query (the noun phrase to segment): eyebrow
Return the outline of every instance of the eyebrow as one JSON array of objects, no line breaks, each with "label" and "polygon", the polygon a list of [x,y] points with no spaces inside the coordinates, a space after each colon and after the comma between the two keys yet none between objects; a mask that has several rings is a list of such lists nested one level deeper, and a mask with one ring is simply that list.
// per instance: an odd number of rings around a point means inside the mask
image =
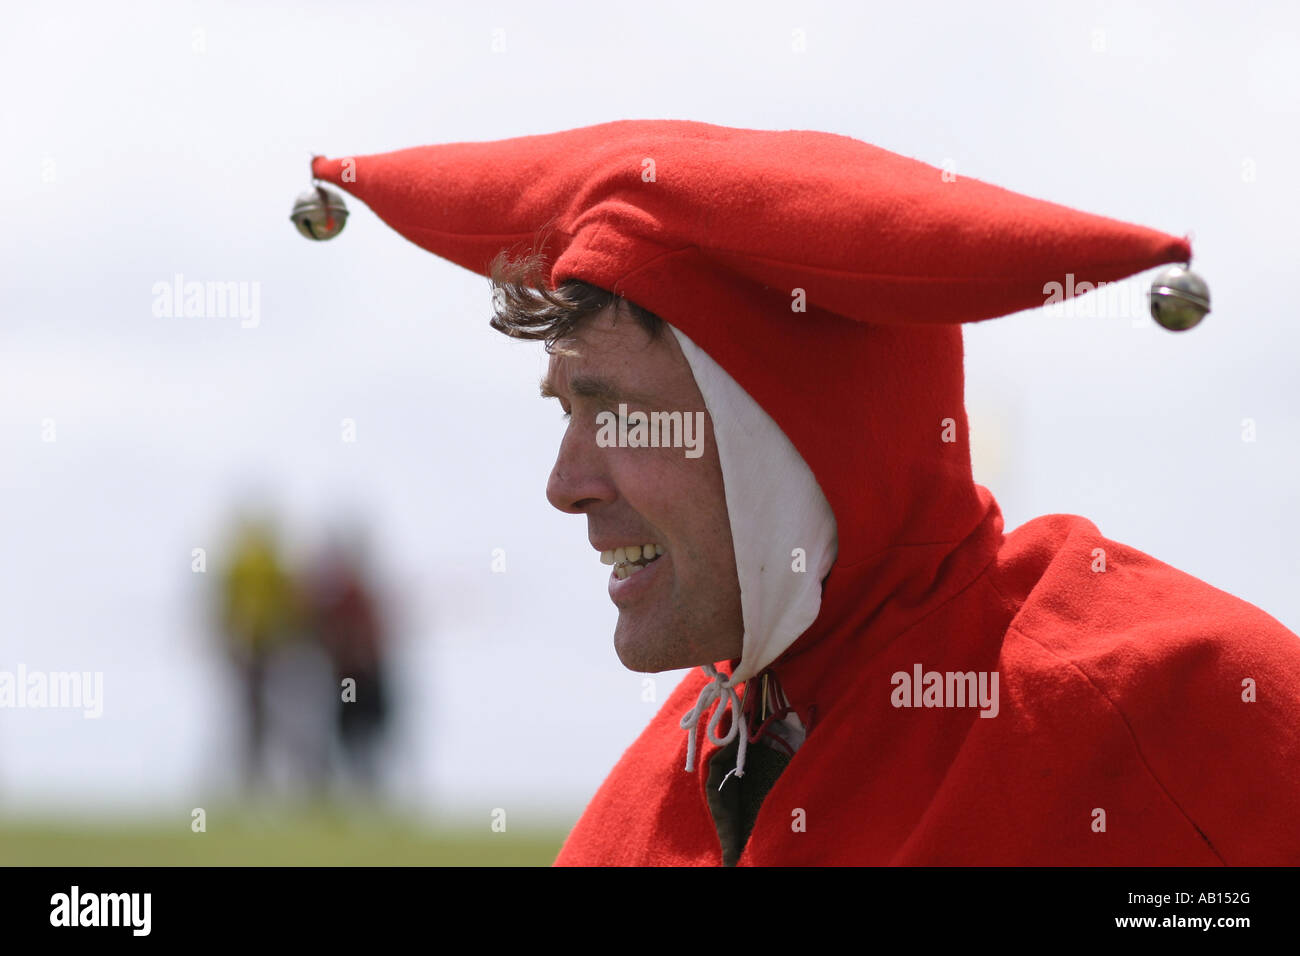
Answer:
[{"label": "eyebrow", "polygon": [[[644,397],[621,390],[616,384],[607,379],[592,375],[578,375],[569,380],[569,389],[575,397],[591,398],[607,402],[644,402]],[[548,377],[543,377],[539,384],[540,393],[543,398],[560,398]]]}]

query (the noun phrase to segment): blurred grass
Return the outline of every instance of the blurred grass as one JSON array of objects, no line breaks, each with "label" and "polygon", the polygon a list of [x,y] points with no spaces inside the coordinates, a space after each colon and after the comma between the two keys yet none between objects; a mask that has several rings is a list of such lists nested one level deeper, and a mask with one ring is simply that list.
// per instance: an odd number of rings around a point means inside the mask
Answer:
[{"label": "blurred grass", "polygon": [[511,827],[505,832],[492,832],[487,822],[426,824],[399,815],[332,808],[256,811],[244,807],[212,810],[207,813],[206,832],[192,833],[188,816],[166,823],[157,820],[61,823],[41,819],[0,820],[0,865],[56,866],[390,866],[549,866],[554,860],[568,831],[562,828],[525,830]]}]

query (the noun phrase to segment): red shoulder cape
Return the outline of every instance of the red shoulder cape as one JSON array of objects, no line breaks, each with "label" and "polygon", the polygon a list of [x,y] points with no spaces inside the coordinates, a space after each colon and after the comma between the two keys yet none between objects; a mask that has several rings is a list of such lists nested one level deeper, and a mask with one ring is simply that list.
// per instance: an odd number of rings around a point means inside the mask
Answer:
[{"label": "red shoulder cape", "polygon": [[[956,551],[953,592],[925,617],[879,640],[865,639],[871,627],[793,650],[775,669],[797,710],[813,723],[808,737],[765,800],[739,865],[1259,865],[1300,863],[1300,640],[1263,611],[1129,547],[1102,537],[1091,521],[1067,514],[1042,517],[1003,537],[997,505],[983,488],[988,520]],[[685,773],[685,733],[677,724],[707,679],[697,670],[685,679],[610,774],[565,842],[556,865],[719,865],[721,852],[704,793],[704,773]],[[990,670],[1000,674],[998,716],[983,719],[978,709],[893,707],[891,675],[920,663],[926,671]],[[824,615],[853,614],[850,607],[827,607]],[[1243,700],[1248,679],[1255,685],[1254,702]],[[720,748],[704,740],[703,761]]]}]

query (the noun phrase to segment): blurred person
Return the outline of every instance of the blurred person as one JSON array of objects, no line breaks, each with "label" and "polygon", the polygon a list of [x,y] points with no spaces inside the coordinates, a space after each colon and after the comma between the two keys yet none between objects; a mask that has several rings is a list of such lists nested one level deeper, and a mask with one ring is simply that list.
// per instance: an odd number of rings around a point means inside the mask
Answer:
[{"label": "blurred person", "polygon": [[[556,509],[586,518],[589,543],[612,570],[607,590],[619,613],[612,642],[621,662],[639,673],[693,667],[600,787],[563,847],[557,864],[688,865],[932,864],[1198,865],[1300,863],[1300,640],[1264,611],[1102,534],[1086,517],[1048,514],[1005,534],[997,500],[971,478],[961,325],[1043,305],[1053,283],[1074,293],[1192,255],[1187,240],[1023,196],[831,133],[734,129],[689,121],[623,121],[549,134],[313,161],[313,176],[352,192],[413,243],[492,279],[496,329],[544,343],[550,357],[542,394],[558,399],[568,421],[546,491]],[[1163,325],[1171,293],[1166,288],[1151,303]],[[320,224],[342,220],[321,201]]]},{"label": "blurred person", "polygon": [[389,712],[388,689],[385,677],[385,641],[377,596],[367,576],[363,537],[358,527],[347,531],[335,531],[312,563],[304,586],[311,631],[330,659],[333,669],[333,706],[329,713],[349,775],[367,792],[374,793],[378,777],[378,752]]},{"label": "blurred person", "polygon": [[226,565],[220,577],[220,625],[242,686],[241,702],[245,718],[243,772],[244,786],[249,791],[264,782],[269,736],[268,702],[269,676],[274,653],[292,639],[300,617],[293,580],[281,557],[274,524],[268,516],[244,517],[238,521]]}]

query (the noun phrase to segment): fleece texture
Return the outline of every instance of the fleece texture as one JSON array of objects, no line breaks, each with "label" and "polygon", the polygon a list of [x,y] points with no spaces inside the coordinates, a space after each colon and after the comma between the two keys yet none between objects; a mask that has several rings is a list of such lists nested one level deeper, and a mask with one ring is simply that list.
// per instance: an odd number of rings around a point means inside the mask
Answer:
[{"label": "fleece texture", "polygon": [[[837,520],[838,552],[814,623],[771,665],[808,735],[761,805],[738,865],[963,864],[1192,865],[1300,863],[1300,639],[1263,611],[1110,538],[1082,516],[1046,515],[1006,534],[997,501],[971,478],[960,325],[1042,305],[1047,283],[1114,281],[1159,264],[1191,259],[1187,240],[1006,191],[845,137],[820,132],[742,130],[684,121],[624,121],[550,134],[313,162],[314,175],[349,190],[410,241],[481,274],[498,251],[542,243],[552,260],[551,284],[575,277],[615,291],[666,318],[716,361],[770,414],[811,468]],[[686,742],[678,722],[707,680],[698,670],[684,680],[600,787],[559,854],[558,864],[721,864],[723,855],[704,790],[706,774],[684,772]],[[900,707],[900,676],[921,673],[997,676],[997,708],[929,706],[920,686]],[[704,762],[719,749],[700,735]]]}]

